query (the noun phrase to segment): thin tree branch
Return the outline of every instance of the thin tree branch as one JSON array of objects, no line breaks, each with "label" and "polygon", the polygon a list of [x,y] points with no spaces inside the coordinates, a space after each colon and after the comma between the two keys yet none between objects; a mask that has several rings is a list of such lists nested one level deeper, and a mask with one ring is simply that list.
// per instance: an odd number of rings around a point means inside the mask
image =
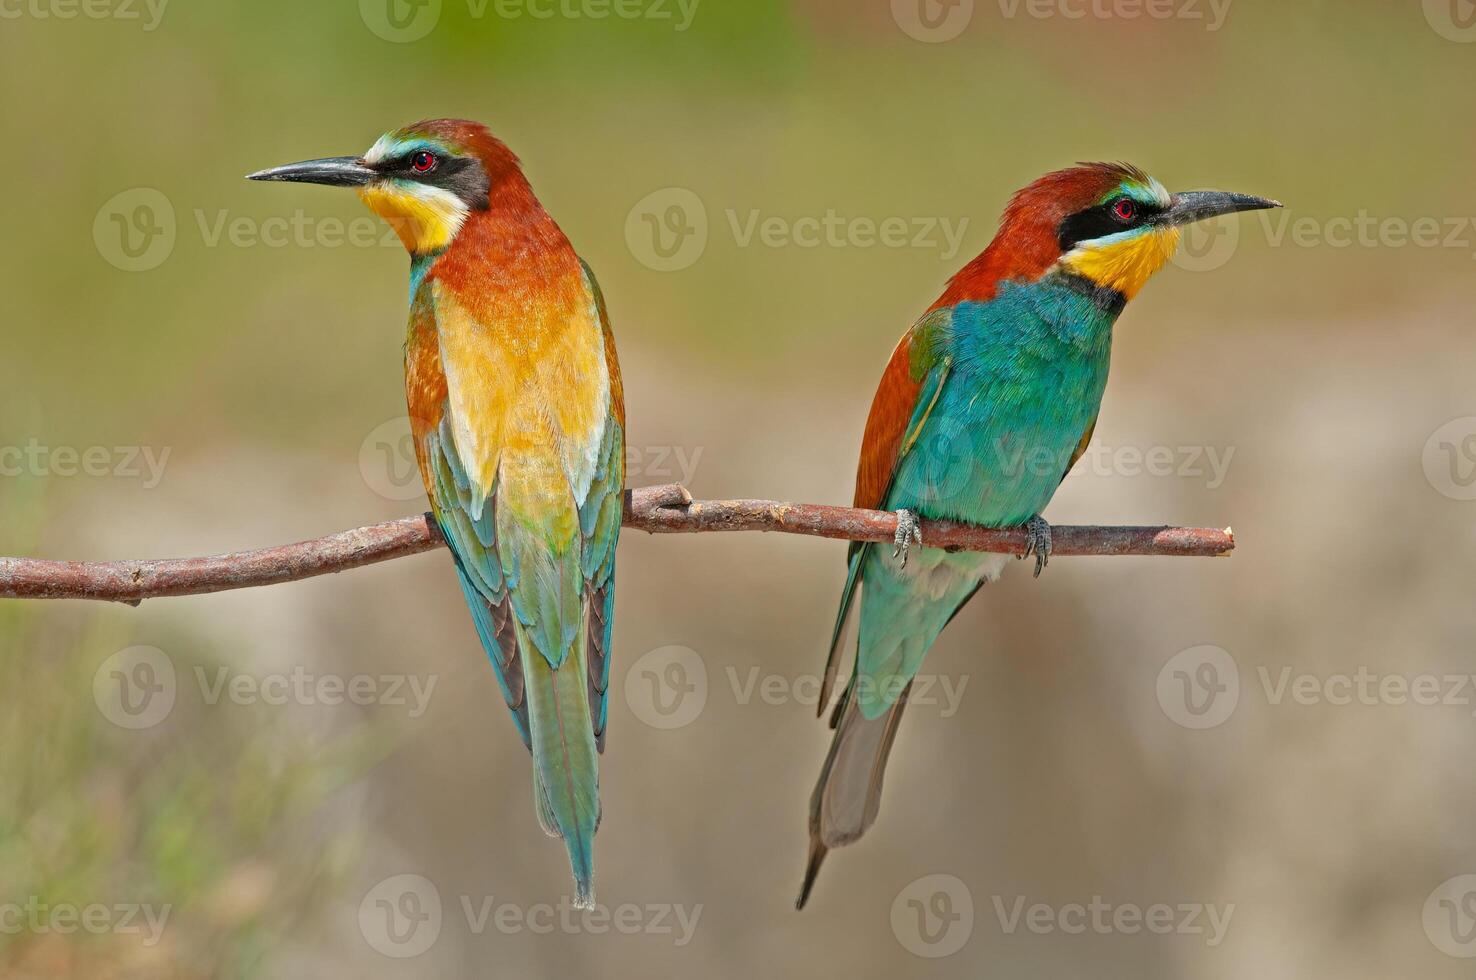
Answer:
[{"label": "thin tree branch", "polygon": [[[424,514],[275,548],[210,557],[168,560],[105,562],[66,562],[21,558],[0,558],[0,597],[96,599],[138,604],[142,599],[210,593],[300,580],[425,552],[445,545],[432,517]],[[653,533],[693,533],[723,531],[772,531],[855,541],[892,542],[898,523],[895,514],[831,506],[755,500],[693,501],[684,488],[672,485],[627,491],[623,526]],[[1059,527],[1053,529],[1053,556],[1092,555],[1215,556],[1228,555],[1236,547],[1232,531],[1197,528],[1149,527]],[[930,547],[1024,555],[1027,538],[1022,529],[988,529],[948,522],[923,520],[922,539]]]}]

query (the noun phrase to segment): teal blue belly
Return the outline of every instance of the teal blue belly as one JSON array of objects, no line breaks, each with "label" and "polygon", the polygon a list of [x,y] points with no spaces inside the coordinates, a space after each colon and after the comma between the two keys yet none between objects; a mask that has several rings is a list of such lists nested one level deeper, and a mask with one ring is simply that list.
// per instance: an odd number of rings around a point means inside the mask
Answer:
[{"label": "teal blue belly", "polygon": [[1096,307],[1088,297],[1047,280],[1030,286],[1007,286],[995,300],[985,304],[962,304],[955,309],[948,340],[953,367],[912,451],[902,461],[887,503],[889,509],[909,508],[928,516],[998,526],[1018,525],[1044,510],[1068,470],[1074,451],[1097,416],[1108,374],[1113,314]]},{"label": "teal blue belly", "polygon": [[[885,506],[893,510],[906,508],[924,516],[995,526],[1017,526],[1045,509],[1060,484],[1085,433],[1094,425],[1108,375],[1113,314],[1079,292],[1049,279],[1029,286],[1006,286],[993,302],[956,306],[945,340],[950,368],[913,446],[902,458]],[[1006,562],[1005,556],[914,548],[905,569],[887,547],[869,548],[863,566],[856,697],[866,718],[880,717],[916,673],[935,638],[982,581],[995,577]],[[924,386],[924,393],[938,390],[936,374]]]}]

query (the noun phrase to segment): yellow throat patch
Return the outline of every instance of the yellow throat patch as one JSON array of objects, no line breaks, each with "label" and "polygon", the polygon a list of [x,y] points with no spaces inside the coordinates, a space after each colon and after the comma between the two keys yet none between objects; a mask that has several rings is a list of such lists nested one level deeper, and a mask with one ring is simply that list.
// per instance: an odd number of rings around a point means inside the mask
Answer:
[{"label": "yellow throat patch", "polygon": [[468,214],[468,207],[458,196],[444,189],[413,183],[375,182],[360,189],[359,195],[366,205],[387,221],[410,252],[420,254],[438,251],[447,247],[460,229]]},{"label": "yellow throat patch", "polygon": [[1101,286],[1112,288],[1131,300],[1149,279],[1173,258],[1180,241],[1179,228],[1169,227],[1131,236],[1122,241],[1099,244],[1084,243],[1061,259],[1062,266]]}]

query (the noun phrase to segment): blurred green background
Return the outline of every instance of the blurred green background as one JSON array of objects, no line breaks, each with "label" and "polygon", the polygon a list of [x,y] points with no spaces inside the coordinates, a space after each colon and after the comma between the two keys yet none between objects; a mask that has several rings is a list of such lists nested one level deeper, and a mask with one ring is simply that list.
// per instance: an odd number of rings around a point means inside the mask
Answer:
[{"label": "blurred green background", "polygon": [[[1059,559],[1038,583],[1018,568],[974,600],[937,645],[928,666],[961,693],[955,706],[911,711],[894,755],[881,820],[861,844],[833,856],[809,910],[794,913],[809,791],[829,739],[812,705],[843,570],[841,544],[781,536],[624,537],[597,895],[624,928],[559,915],[568,868],[533,816],[529,770],[442,553],[289,586],[117,608],[74,603],[0,604],[0,975],[102,977],[746,976],[1459,977],[1475,953],[1476,785],[1469,768],[1476,694],[1447,681],[1476,671],[1475,542],[1476,32],[1467,0],[1268,3],[1262,0],[686,0],[334,0],[325,3],[0,0],[0,88],[10,188],[0,234],[0,553],[86,559],[206,554],[291,541],[421,510],[402,435],[406,257],[350,193],[246,183],[244,172],[308,157],[361,152],[382,131],[430,115],[484,120],[519,153],[540,196],[603,281],[628,390],[632,486],[685,480],[697,496],[848,502],[869,397],[894,340],[989,237],[1008,194],[1044,171],[1085,159],[1130,159],[1177,189],[1213,187],[1278,197],[1289,209],[1205,230],[1124,314],[1096,447],[1047,512],[1053,523],[1234,524],[1240,546],[1233,560]],[[1071,925],[1070,907],[1096,899],[1113,909],[1234,908],[1223,934]],[[1208,718],[1175,703],[1176,664],[1201,665],[1207,645],[1228,684]],[[803,231],[832,214],[848,222],[906,221],[905,241],[878,243],[858,223],[811,246]],[[91,930],[10,914],[34,905],[104,908]],[[1435,704],[1401,700],[1386,678],[1436,678]],[[128,905],[166,914],[161,931],[123,927]],[[1375,696],[1338,703],[1342,680],[1372,675]],[[1010,916],[1039,903],[1053,929]],[[162,683],[170,703],[130,714]],[[332,696],[358,677],[368,697]]]}]

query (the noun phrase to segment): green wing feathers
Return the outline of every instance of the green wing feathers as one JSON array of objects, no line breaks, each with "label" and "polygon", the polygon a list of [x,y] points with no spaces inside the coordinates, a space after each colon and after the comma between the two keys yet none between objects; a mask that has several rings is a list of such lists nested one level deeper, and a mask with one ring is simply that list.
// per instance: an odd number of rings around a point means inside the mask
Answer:
[{"label": "green wing feathers", "polygon": [[[593,904],[593,838],[600,820],[597,761],[606,730],[616,544],[620,527],[624,479],[624,431],[612,415],[604,426],[594,475],[584,500],[576,500],[561,473],[545,472],[552,464],[538,459],[503,458],[490,499],[479,501],[456,455],[447,420],[428,435],[426,449],[434,478],[433,509],[456,561],[457,572],[476,627],[524,743],[532,750],[536,809],[544,831],[565,841],[576,883],[576,905]],[[564,493],[539,490],[562,485]]]},{"label": "green wing feathers", "polygon": [[587,676],[593,727],[598,749],[603,751],[608,712],[608,690],[614,606],[614,583],[616,547],[623,516],[625,446],[622,427],[613,416],[607,421],[607,429],[591,489],[580,509],[580,520],[584,577],[590,596],[588,612],[589,624],[586,638]]}]

